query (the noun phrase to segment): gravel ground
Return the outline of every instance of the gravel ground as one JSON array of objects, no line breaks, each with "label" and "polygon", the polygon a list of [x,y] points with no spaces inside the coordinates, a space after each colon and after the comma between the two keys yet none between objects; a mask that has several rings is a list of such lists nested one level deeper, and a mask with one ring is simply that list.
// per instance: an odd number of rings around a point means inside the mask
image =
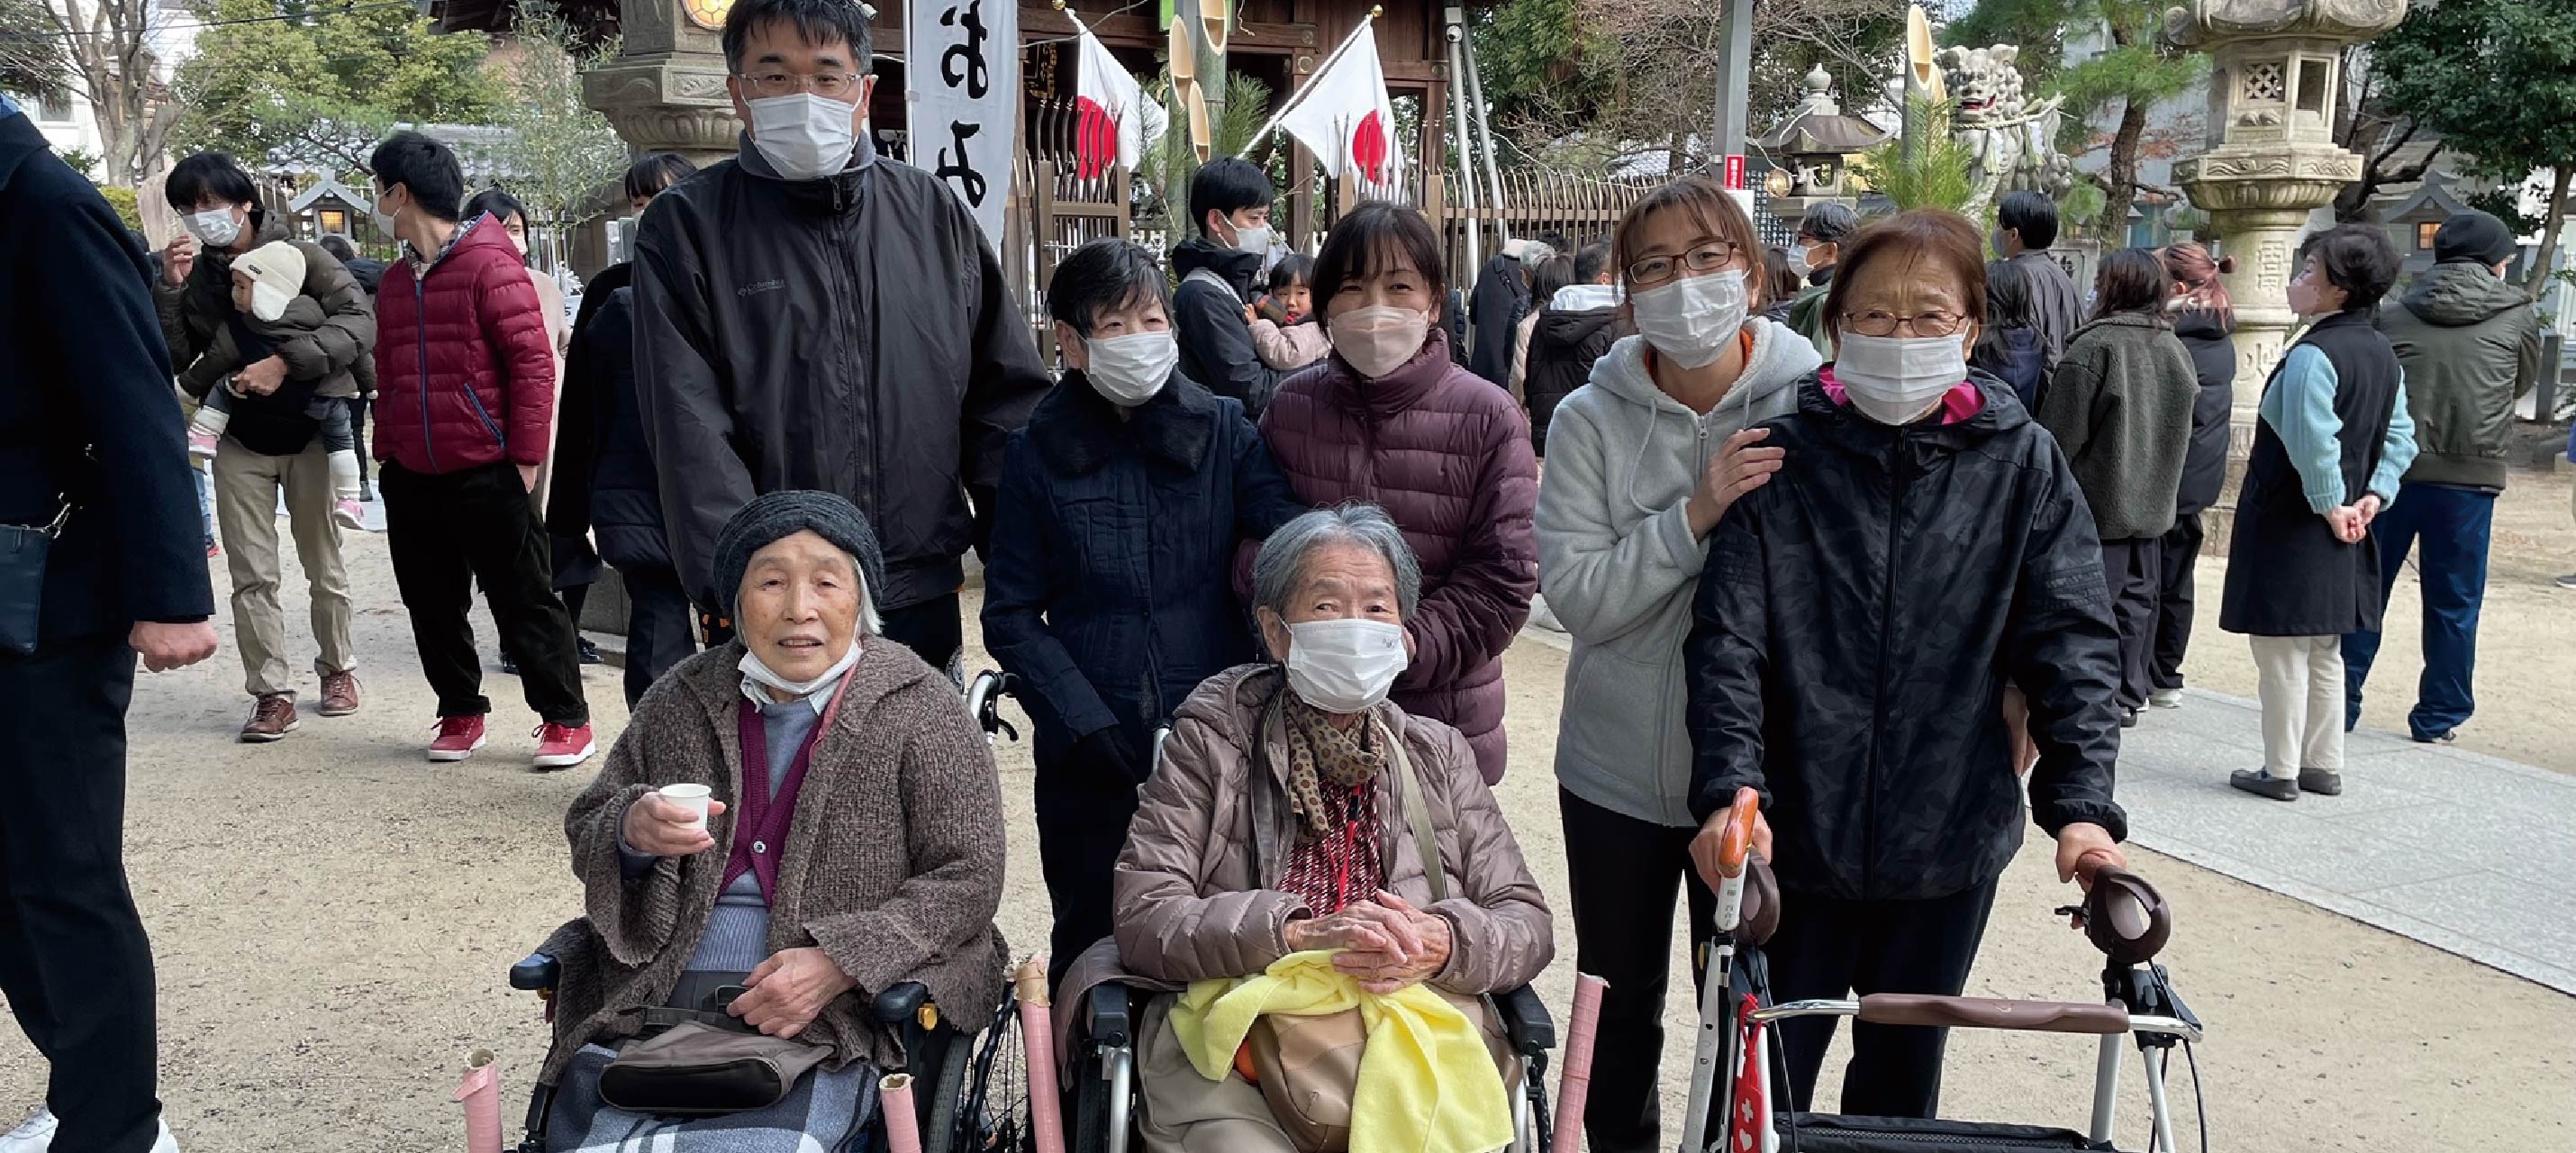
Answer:
[{"label": "gravel ground", "polygon": [[[183,1142],[202,1153],[310,1153],[458,1148],[460,1116],[448,1097],[467,1052],[487,1046],[501,1053],[506,1119],[514,1122],[544,1042],[534,999],[505,989],[502,970],[578,907],[559,832],[562,809],[589,774],[533,775],[523,767],[535,719],[516,703],[513,682],[493,672],[494,742],[473,762],[435,768],[419,759],[434,709],[414,664],[380,536],[353,544],[367,711],[338,721],[310,717],[288,741],[258,748],[230,742],[247,708],[231,646],[205,667],[145,680],[134,707],[129,836],[130,873],[160,960],[164,1100]],[[2576,1000],[2189,866],[2140,854],[2179,912],[2170,959],[2178,986],[2211,1027],[2202,1058],[2213,1147],[2264,1150],[2412,1147],[2511,1150],[2576,1149]],[[1957,1116],[2080,1125],[2088,1106],[2092,1050],[2079,1038],[1963,1033],[1953,1044],[1946,1107]],[[2067,898],[2034,848],[2008,874],[1971,990],[1992,995],[2092,999],[2098,959],[2048,911]],[[1516,768],[1499,792],[1542,883],[1561,901],[1564,874],[1546,753],[1552,746],[1563,655],[1527,641],[1509,655]],[[1041,939],[1046,906],[1033,852],[1026,745],[999,749],[1013,852],[1002,927],[1021,948]],[[0,1039],[0,1103],[37,1100],[43,1066],[14,1032]],[[613,668],[586,677],[603,734],[624,720]],[[1675,1004],[1664,1088],[1678,1112],[1688,1008]],[[1569,923],[1560,918],[1560,957],[1542,987],[1561,1010],[1574,972]],[[2122,1127],[2133,1144],[2144,1096],[2131,1094]]]}]

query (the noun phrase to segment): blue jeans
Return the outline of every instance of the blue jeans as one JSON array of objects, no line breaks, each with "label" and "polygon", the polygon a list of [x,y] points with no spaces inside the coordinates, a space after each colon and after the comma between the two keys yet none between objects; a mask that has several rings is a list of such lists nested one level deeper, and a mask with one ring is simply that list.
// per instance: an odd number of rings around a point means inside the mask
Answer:
[{"label": "blue jeans", "polygon": [[[2468,720],[2474,711],[2472,684],[2479,616],[2487,572],[2495,493],[2448,486],[2411,484],[2401,486],[2399,497],[2372,525],[2382,572],[2383,604],[2411,550],[2418,549],[2423,608],[2422,639],[2424,666],[2408,721],[2411,734],[2419,741],[2437,740]],[[2382,640],[2378,632],[2354,632],[2343,639],[2347,686],[2347,730],[2357,724],[2362,707],[2362,690]]]}]

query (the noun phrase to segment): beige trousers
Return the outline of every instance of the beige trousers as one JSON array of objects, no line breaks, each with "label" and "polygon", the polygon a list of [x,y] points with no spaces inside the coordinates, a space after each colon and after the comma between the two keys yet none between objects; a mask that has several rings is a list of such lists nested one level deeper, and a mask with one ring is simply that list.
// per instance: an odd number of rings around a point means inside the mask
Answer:
[{"label": "beige trousers", "polygon": [[1148,1153],[1296,1153],[1296,1149],[1275,1120],[1261,1090],[1230,1070],[1222,1081],[1211,1082],[1197,1072],[1167,1019],[1172,996],[1159,994],[1148,1001],[1138,1033],[1139,1132]]},{"label": "beige trousers", "polygon": [[2280,637],[2254,636],[2249,638],[2258,672],[2266,773],[2277,778],[2294,778],[2301,770],[2341,771],[2344,757],[2345,671],[2339,636]]},{"label": "beige trousers", "polygon": [[279,597],[283,573],[275,511],[282,487],[297,555],[309,585],[311,625],[319,650],[317,673],[353,669],[356,663],[351,636],[352,610],[338,527],[332,519],[334,493],[327,455],[319,438],[296,456],[268,456],[254,452],[229,439],[223,440],[211,467],[217,515],[230,576],[237,642],[245,668],[248,693],[294,693],[299,686],[286,661],[285,621]]}]

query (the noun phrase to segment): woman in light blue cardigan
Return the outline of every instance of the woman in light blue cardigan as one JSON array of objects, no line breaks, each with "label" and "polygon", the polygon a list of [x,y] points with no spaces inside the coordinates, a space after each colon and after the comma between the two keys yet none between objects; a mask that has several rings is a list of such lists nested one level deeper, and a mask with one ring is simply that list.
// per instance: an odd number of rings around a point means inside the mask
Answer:
[{"label": "woman in light blue cardigan", "polygon": [[2395,279],[2397,256],[2381,229],[2348,225],[2316,237],[2303,249],[2288,301],[2301,315],[2318,318],[2277,368],[2261,399],[2261,419],[2238,503],[2221,614],[2221,628],[2249,636],[2258,668],[2265,746],[2263,767],[2231,773],[2234,788],[2281,801],[2296,801],[2301,793],[2340,794],[2345,675],[2339,642],[2347,632],[2378,629],[2383,606],[2376,548],[2366,542],[2369,523],[2392,500],[2416,449],[2400,366],[2386,338],[2371,325],[2373,309]]}]

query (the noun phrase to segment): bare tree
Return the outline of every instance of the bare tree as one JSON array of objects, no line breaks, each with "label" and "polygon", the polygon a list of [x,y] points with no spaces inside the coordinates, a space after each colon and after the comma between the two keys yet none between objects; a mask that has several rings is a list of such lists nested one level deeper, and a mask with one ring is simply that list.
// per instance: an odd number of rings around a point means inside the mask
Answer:
[{"label": "bare tree", "polygon": [[2339,144],[2365,158],[2361,178],[2343,187],[2333,204],[2338,223],[2363,222],[2373,217],[2372,202],[2382,187],[2421,180],[2443,153],[2443,144],[2437,139],[2410,161],[2401,157],[2410,145],[2428,136],[2414,117],[2387,110],[2379,98],[2380,78],[2364,44],[2344,49],[2342,94],[2336,113],[2336,137]]},{"label": "bare tree", "polygon": [[157,58],[150,44],[163,12],[160,0],[39,0],[65,64],[64,88],[91,106],[102,142],[101,176],[111,185],[132,188],[158,167],[167,145],[167,135],[181,112],[156,74]]}]

